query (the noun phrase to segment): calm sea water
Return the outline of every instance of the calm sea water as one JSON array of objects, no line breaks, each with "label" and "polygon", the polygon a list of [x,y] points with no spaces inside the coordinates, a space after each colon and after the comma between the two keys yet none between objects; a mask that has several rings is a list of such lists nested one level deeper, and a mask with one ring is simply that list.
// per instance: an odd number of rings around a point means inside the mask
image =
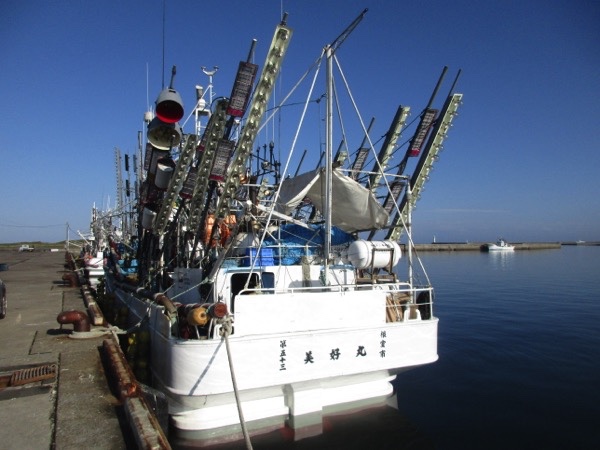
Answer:
[{"label": "calm sea water", "polygon": [[476,253],[453,253],[425,254],[421,257],[436,288],[436,314],[440,319],[438,363],[402,374],[398,381],[398,399],[400,411],[440,449],[598,449],[600,443],[600,247],[566,246],[559,250],[518,251],[511,254]]},{"label": "calm sea water", "polygon": [[600,247],[567,246],[559,250],[518,251],[511,254],[468,252],[422,253],[421,258],[436,289],[435,314],[440,318],[438,362],[399,375],[396,383],[399,411],[377,410],[325,424],[326,432],[323,436],[293,443],[255,441],[253,448],[412,449],[600,449],[600,270]]}]

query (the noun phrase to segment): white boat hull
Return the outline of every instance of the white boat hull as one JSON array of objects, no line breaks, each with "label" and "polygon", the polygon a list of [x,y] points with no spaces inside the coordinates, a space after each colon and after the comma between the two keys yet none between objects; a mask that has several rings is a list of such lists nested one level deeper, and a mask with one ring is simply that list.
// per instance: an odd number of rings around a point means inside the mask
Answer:
[{"label": "white boat hull", "polygon": [[486,245],[488,251],[493,252],[510,252],[514,251],[515,247],[513,245],[509,245],[504,239],[500,239],[495,243],[490,243]]},{"label": "white boat hull", "polygon": [[495,244],[489,244],[487,247],[488,251],[495,252],[509,252],[514,251],[514,246],[507,245],[503,246],[499,246]]},{"label": "white boat hull", "polygon": [[[282,295],[255,295],[238,297],[233,333],[229,338],[231,356],[244,416],[249,428],[259,431],[287,425],[301,433],[309,428],[311,434],[320,433],[323,413],[383,403],[393,394],[392,382],[397,373],[412,367],[437,361],[437,319],[385,322],[385,290],[341,293],[329,302],[338,312],[334,319],[321,323],[317,305],[328,302],[317,294],[305,295],[301,310],[296,306],[297,324],[284,314],[298,298]],[[181,339],[174,337],[168,317],[164,313],[164,307],[138,298],[127,292],[116,290],[119,299],[128,306],[130,323],[136,323],[148,316],[151,346],[150,363],[154,385],[168,395],[170,419],[178,434],[201,441],[214,442],[239,429],[239,421],[226,346],[224,339]],[[321,313],[327,313],[326,307],[321,306]],[[313,321],[315,330],[306,325]],[[337,302],[346,302],[345,307]]]}]

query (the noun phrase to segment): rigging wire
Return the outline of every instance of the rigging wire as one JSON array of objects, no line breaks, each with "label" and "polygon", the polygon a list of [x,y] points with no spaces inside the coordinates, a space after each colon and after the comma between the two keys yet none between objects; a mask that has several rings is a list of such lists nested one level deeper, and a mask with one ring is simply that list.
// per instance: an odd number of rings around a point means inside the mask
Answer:
[{"label": "rigging wire", "polygon": [[46,228],[59,227],[64,227],[65,225],[64,223],[58,224],[38,225],[14,225],[2,223],[0,223],[1,228],[2,227],[19,228]]},{"label": "rigging wire", "polygon": [[[337,67],[344,83],[350,99],[354,107],[361,125],[362,129],[366,136],[370,147],[375,157],[375,161],[377,164],[378,169],[382,174],[385,173],[383,169],[380,164],[379,160],[376,155],[374,145],[369,136],[365,125],[361,115],[359,113],[357,105],[349,87],[349,85],[342,69],[339,62],[338,58],[334,54],[334,59]],[[391,187],[386,177],[382,177],[383,180],[388,192],[392,192]],[[401,215],[398,204],[394,202],[395,209],[400,217]],[[403,221],[401,222],[405,225]]]}]

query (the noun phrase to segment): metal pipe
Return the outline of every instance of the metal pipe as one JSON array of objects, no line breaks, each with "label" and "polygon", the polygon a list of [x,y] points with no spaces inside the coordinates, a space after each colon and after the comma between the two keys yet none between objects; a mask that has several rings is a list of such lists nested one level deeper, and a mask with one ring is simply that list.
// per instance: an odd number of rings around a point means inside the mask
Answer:
[{"label": "metal pipe", "polygon": [[440,87],[443,80],[448,69],[448,68],[449,67],[445,66],[444,67],[432,94],[426,108],[430,108]]},{"label": "metal pipe", "polygon": [[115,284],[121,289],[128,292],[135,293],[140,296],[146,298],[155,302],[165,307],[166,311],[170,314],[177,314],[177,309],[171,299],[162,293],[156,293],[144,288],[142,288],[124,283],[116,282]]}]

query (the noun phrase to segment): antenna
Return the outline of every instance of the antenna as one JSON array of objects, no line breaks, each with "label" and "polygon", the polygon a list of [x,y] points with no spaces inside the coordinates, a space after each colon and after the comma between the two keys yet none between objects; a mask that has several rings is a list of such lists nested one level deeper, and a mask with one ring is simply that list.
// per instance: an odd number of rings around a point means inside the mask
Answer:
[{"label": "antenna", "polygon": [[166,8],[166,2],[167,1],[163,0],[163,12],[162,35],[162,83],[161,88],[164,89],[165,81],[165,38]]},{"label": "antenna", "polygon": [[146,64],[146,88],[147,106],[146,111],[150,111],[149,94],[149,66],[147,62]]},{"label": "antenna", "polygon": [[209,96],[209,108],[212,104],[213,98],[213,77],[220,67],[214,65],[212,70],[208,70],[205,66],[202,66],[201,68],[204,74],[208,76],[209,80],[208,90]]}]

